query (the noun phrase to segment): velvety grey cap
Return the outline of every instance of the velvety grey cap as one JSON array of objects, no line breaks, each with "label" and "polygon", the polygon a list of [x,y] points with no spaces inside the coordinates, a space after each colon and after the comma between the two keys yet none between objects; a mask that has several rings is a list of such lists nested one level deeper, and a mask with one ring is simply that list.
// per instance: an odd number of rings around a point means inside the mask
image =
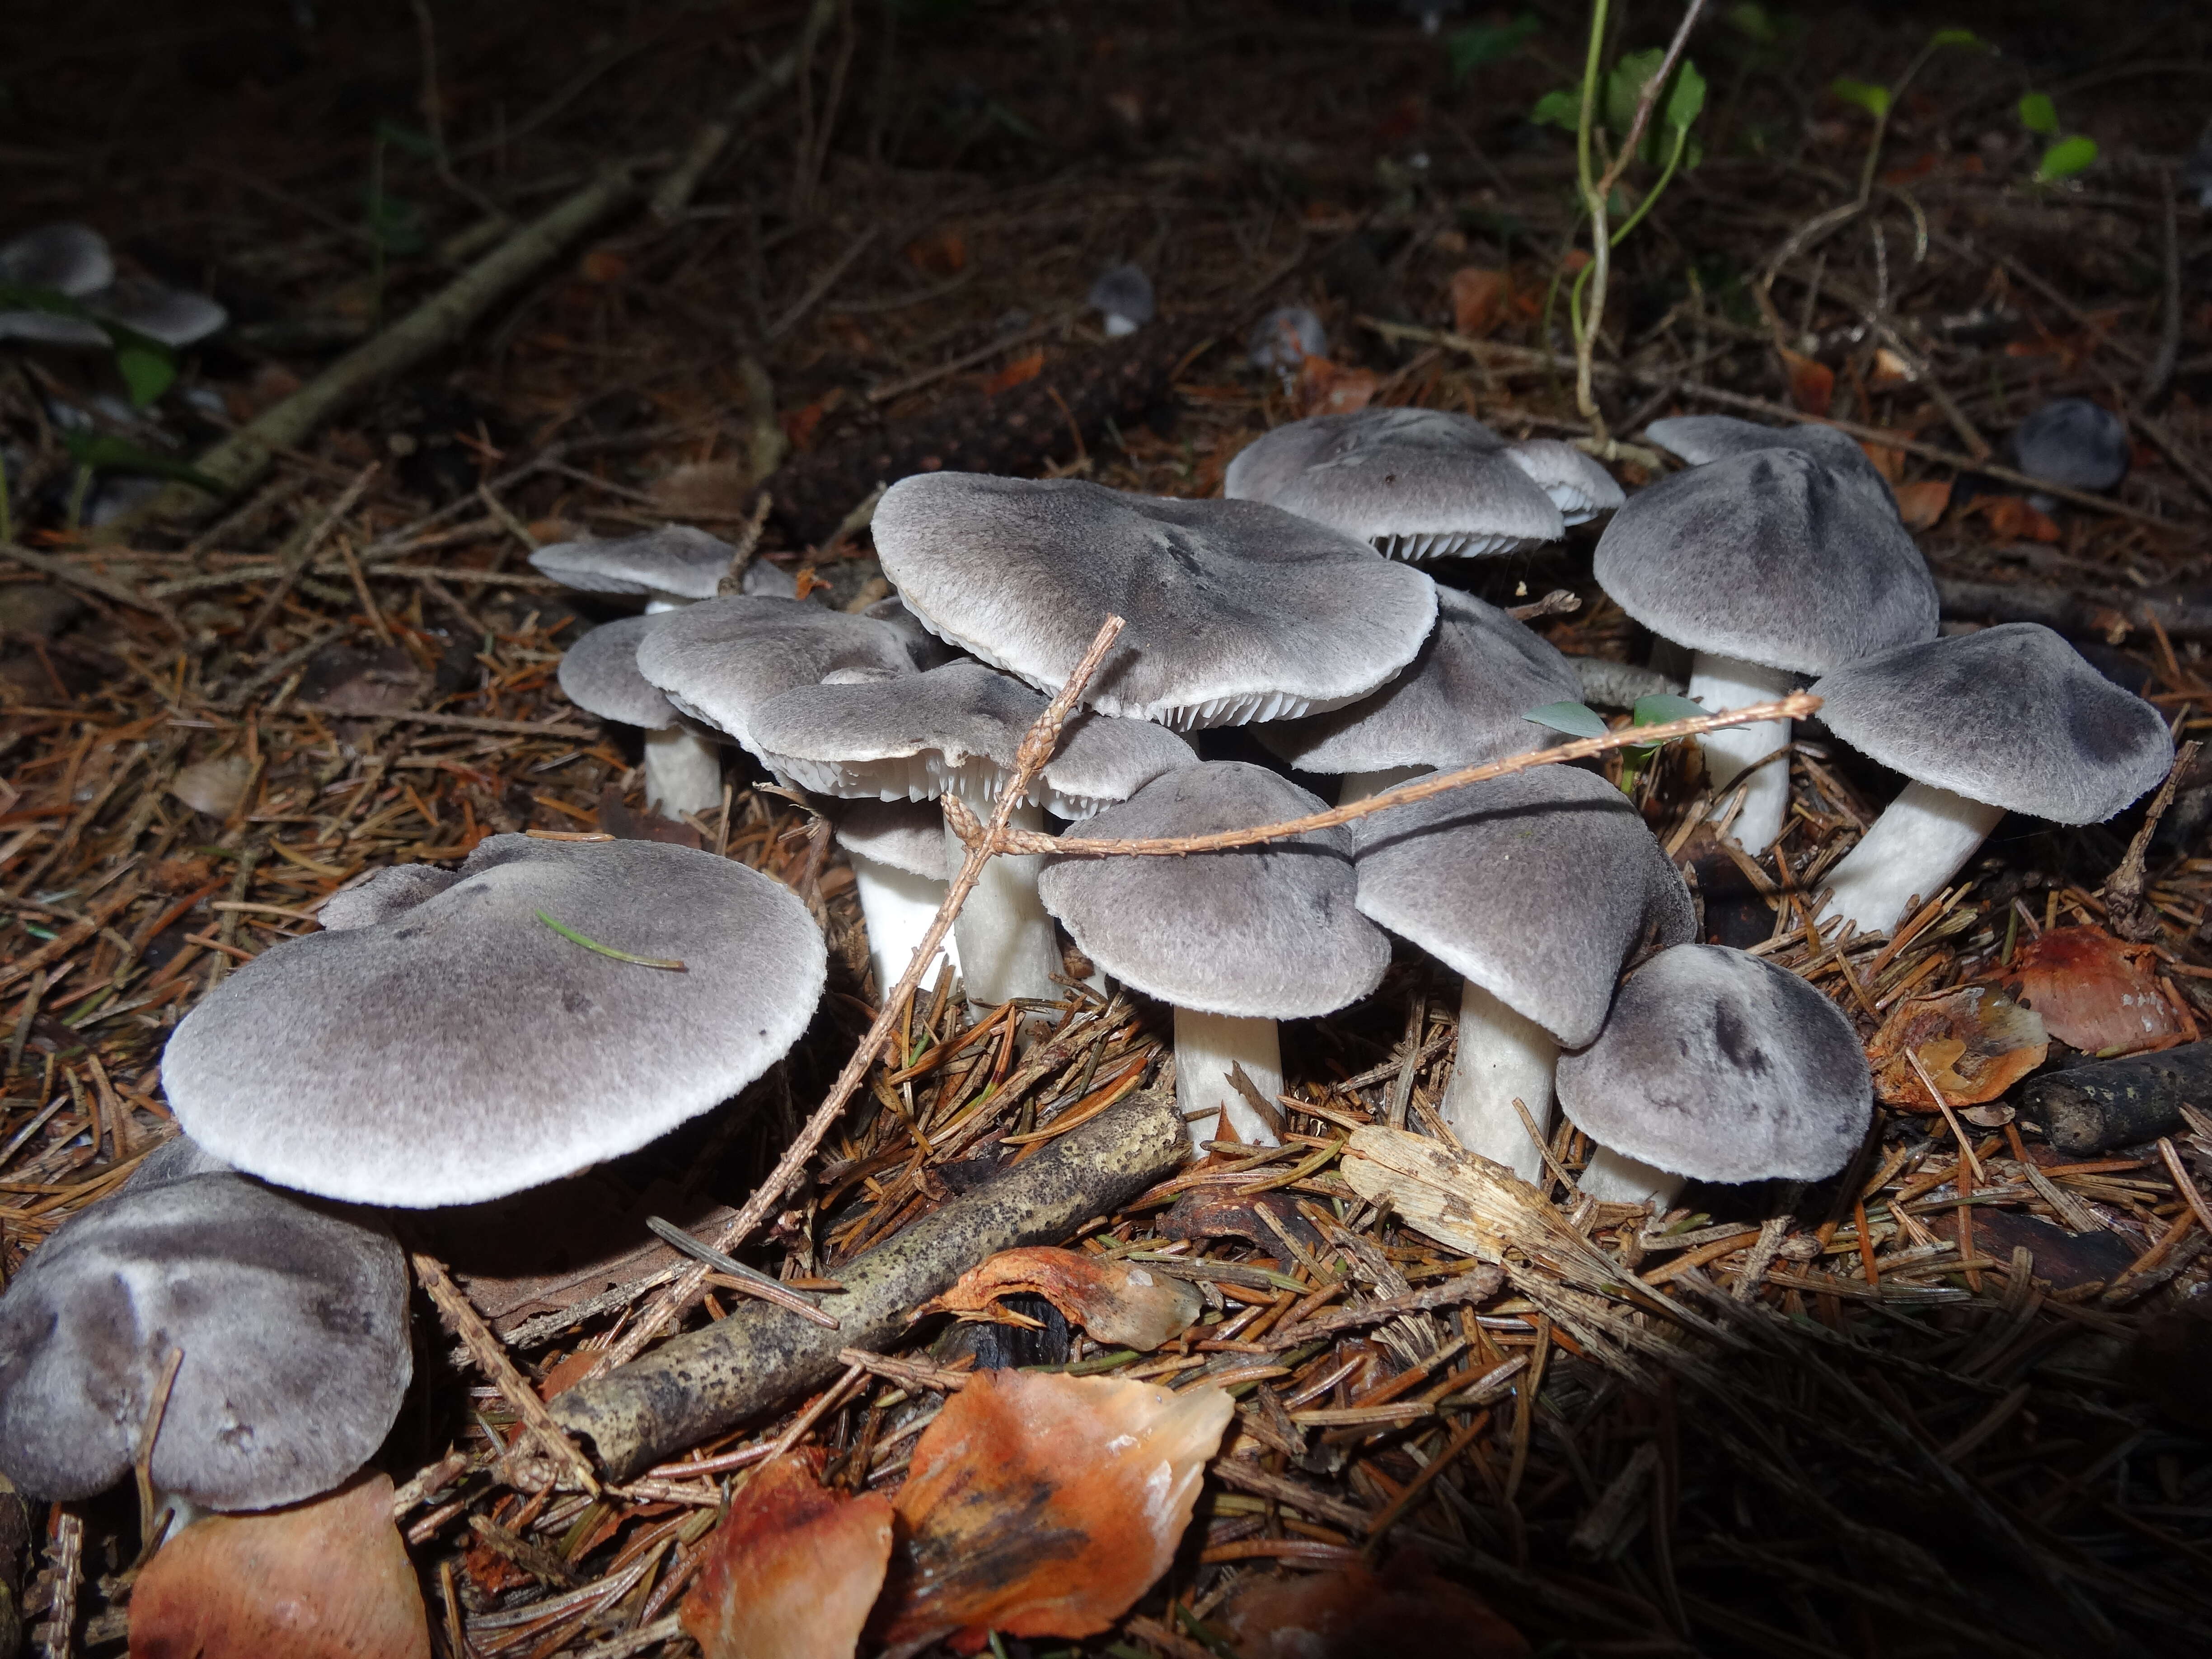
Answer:
[{"label": "velvety grey cap", "polygon": [[227,310],[210,297],[141,278],[122,278],[87,301],[88,306],[101,316],[173,348],[181,348],[219,331],[228,321]]},{"label": "velvety grey cap", "polygon": [[893,624],[799,601],[749,595],[709,600],[660,615],[637,647],[637,669],[682,712],[727,733],[757,755],[748,732],[752,714],[772,697],[799,686],[815,684],[838,670],[878,669],[898,675],[915,671],[905,635]]},{"label": "velvety grey cap", "polygon": [[82,223],[65,222],[40,226],[0,244],[0,282],[54,290],[68,297],[82,299],[110,286],[116,276],[107,244],[99,234]]},{"label": "velvety grey cap", "polygon": [[460,879],[458,872],[430,865],[392,866],[376,871],[357,884],[342,888],[326,900],[316,915],[325,933],[366,927],[386,921],[437,895]]},{"label": "velvety grey cap", "polygon": [[927,670],[956,659],[956,652],[927,629],[896,594],[869,604],[860,614],[897,629],[906,643],[915,669]]},{"label": "velvety grey cap", "polygon": [[2117,415],[2088,399],[2076,397],[2058,399],[2033,411],[2016,428],[2012,442],[2020,471],[2038,478],[2081,490],[2100,491],[2115,488],[2127,475],[2132,457],[2126,424]]},{"label": "velvety grey cap", "polygon": [[678,712],[665,695],[639,672],[636,661],[638,647],[644,637],[672,612],[618,618],[585,633],[564,651],[558,669],[558,683],[568,699],[588,713],[645,730],[663,730],[678,724]]},{"label": "velvety grey cap", "polygon": [[578,591],[623,594],[664,594],[695,600],[714,599],[736,555],[734,547],[696,527],[673,525],[616,539],[592,538],[543,545],[530,555],[529,563],[540,573]]},{"label": "velvety grey cap", "polygon": [[1438,622],[1410,668],[1371,695],[1340,709],[1252,728],[1262,745],[1290,764],[1310,773],[1339,774],[1407,766],[1455,767],[1565,742],[1566,735],[1526,720],[1527,712],[1547,703],[1583,699],[1581,682],[1571,663],[1553,646],[1502,611],[1468,594],[1438,586]]},{"label": "velvety grey cap", "polygon": [[1617,481],[1595,458],[1559,440],[1533,438],[1510,444],[1504,453],[1546,492],[1568,526],[1579,526],[1623,505],[1626,496]]},{"label": "velvety grey cap", "polygon": [[[218,1158],[277,1183],[350,1201],[419,1208],[481,1201],[549,1182],[635,1149],[732,1096],[775,1062],[806,1028],[825,982],[825,946],[803,902],[769,877],[703,852],[648,842],[554,842],[503,834],[480,842],[448,886],[374,921],[281,942],[234,972],[175,1030],[162,1059],[163,1084],[180,1123]],[[680,973],[619,962],[556,933],[539,912],[605,946],[688,964]]]},{"label": "velvety grey cap", "polygon": [[1813,1182],[1833,1175],[1850,1159],[1864,1138],[1872,1111],[1872,1080],[1859,1040],[1844,1013],[1802,978],[1737,950],[1686,944],[1662,952],[1623,986],[1598,1039],[1581,1052],[1561,1056],[1557,1071],[1558,1099],[1571,1121],[1600,1144],[1663,1170],[1707,1181],[1734,1183],[1775,1177]]},{"label": "velvety grey cap", "polygon": [[[768,764],[806,788],[834,795],[923,801],[949,792],[976,803],[996,797],[1014,771],[1021,740],[1048,704],[1048,698],[1021,681],[973,661],[957,661],[921,674],[795,687],[765,703],[750,720],[753,739]],[[1072,718],[1031,792],[1035,801],[1064,817],[1086,817],[1110,802],[1124,800],[1156,776],[1199,763],[1188,741],[1158,724],[1090,712]]]},{"label": "velvety grey cap", "polygon": [[748,563],[739,580],[739,592],[744,595],[770,597],[790,599],[797,598],[797,580],[793,572],[767,560],[757,558]]},{"label": "velvety grey cap", "polygon": [[1434,586],[1420,573],[1379,558],[1363,544],[1260,502],[1139,497],[1077,480],[1032,481],[945,472],[912,476],[893,485],[878,505],[872,526],[881,562],[909,608],[941,637],[1049,692],[1065,682],[1109,613],[1128,624],[1085,694],[1088,706],[1185,730],[1274,719],[1342,706],[1380,685],[1411,661],[1435,620]]},{"label": "velvety grey cap", "polygon": [[1372,921],[1414,943],[1572,1048],[1596,1037],[1624,964],[1649,939],[1670,946],[1694,938],[1695,912],[1683,880],[1627,798],[1601,777],[1564,765],[1549,765],[1480,783],[1358,820],[1358,906]]},{"label": "velvety grey cap", "polygon": [[1141,267],[1133,263],[1126,263],[1103,272],[1092,283],[1087,297],[1090,306],[1109,315],[1120,317],[1131,325],[1142,325],[1155,315],[1155,296],[1152,283]]},{"label": "velvety grey cap", "polygon": [[1834,735],[1876,761],[1912,778],[1984,803],[2069,825],[2106,820],[2161,781],[2172,765],[2174,750],[2165,720],[2155,707],[2106,680],[2060,635],[2039,623],[2011,623],[1894,650],[1833,672],[1811,688],[1825,700],[1820,716]]},{"label": "velvety grey cap", "polygon": [[[1038,878],[1039,896],[1087,956],[1113,976],[1160,1000],[1200,1012],[1278,1019],[1324,1015],[1368,994],[1379,981],[1390,955],[1386,936],[1358,912],[1349,831],[1338,828],[1257,847],[1174,857],[1050,858]],[[1324,802],[1273,772],[1243,763],[1212,763],[1167,775],[1085,825],[1085,836],[1129,838],[1194,835],[1281,821],[1327,809]]]},{"label": "velvety grey cap", "polygon": [[1598,542],[1593,568],[1600,585],[1632,617],[1662,636],[1693,649],[1741,659],[1777,669],[1815,673],[1895,647],[1935,637],[1939,601],[1926,564],[1885,493],[1880,496],[1801,449],[1767,448],[1733,455],[1677,473],[1638,492],[1615,514]]},{"label": "velvety grey cap", "polygon": [[1353,412],[1319,416],[1276,428],[1233,458],[1224,477],[1227,497],[1266,502],[1370,543],[1392,557],[1410,560],[1502,554],[1559,539],[1565,524],[1549,492],[1508,454],[1504,439],[1470,416],[1422,409],[1371,408]]},{"label": "velvety grey cap", "polygon": [[1777,428],[1724,415],[1669,416],[1647,424],[1644,436],[1694,466],[1765,449],[1789,448],[1821,459],[1847,476],[1877,487],[1887,499],[1887,484],[1856,441],[1838,428],[1810,422]]},{"label": "velvety grey cap", "polygon": [[847,850],[905,873],[947,882],[954,872],[947,861],[943,814],[933,804],[899,800],[861,799],[854,801],[838,815],[835,832],[837,843]]},{"label": "velvety grey cap", "polygon": [[163,1413],[150,1466],[154,1485],[216,1510],[258,1510],[302,1500],[336,1486],[374,1454],[396,1418],[412,1370],[407,1323],[408,1281],[402,1252],[381,1222],[300,1200],[233,1172],[181,1140],[153,1154],[118,1193],[70,1220],[30,1256],[0,1302],[0,1468],[23,1490],[46,1499],[83,1499],[126,1478],[171,1350],[185,1355]]}]

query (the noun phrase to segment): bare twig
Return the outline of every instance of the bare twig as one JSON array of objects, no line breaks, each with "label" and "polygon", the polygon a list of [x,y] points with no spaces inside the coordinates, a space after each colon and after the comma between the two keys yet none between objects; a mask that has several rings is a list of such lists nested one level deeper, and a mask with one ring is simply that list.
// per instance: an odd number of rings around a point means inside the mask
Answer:
[{"label": "bare twig", "polygon": [[121,581],[77,567],[68,561],[41,554],[5,540],[0,540],[0,556],[42,574],[129,607],[158,617],[181,640],[188,638],[188,631],[172,610],[160,600],[144,596]]},{"label": "bare twig", "polygon": [[739,125],[774,94],[790,85],[798,74],[803,54],[811,52],[812,41],[836,13],[841,0],[817,0],[801,25],[800,42],[771,61],[754,81],[735,94],[718,114],[701,125],[678,165],[663,178],[651,199],[651,212],[662,222],[672,222],[683,215],[701,183],[730,143]]}]

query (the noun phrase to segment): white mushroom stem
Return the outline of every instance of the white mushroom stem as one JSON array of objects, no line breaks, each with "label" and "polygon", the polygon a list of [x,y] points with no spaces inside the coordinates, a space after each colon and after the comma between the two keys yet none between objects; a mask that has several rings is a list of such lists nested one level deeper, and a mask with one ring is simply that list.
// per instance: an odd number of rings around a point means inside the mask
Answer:
[{"label": "white mushroom stem", "polygon": [[1336,803],[1340,805],[1353,804],[1428,773],[1432,768],[1420,765],[1411,765],[1343,774],[1340,782]]},{"label": "white mushroom stem", "polygon": [[717,746],[679,726],[645,733],[643,770],[647,807],[674,820],[686,813],[705,811],[720,805],[722,786],[720,762]]},{"label": "white mushroom stem", "polygon": [[[1053,921],[1039,900],[1036,884],[1042,856],[1000,854],[988,860],[955,923],[955,939],[969,1002],[995,1004],[1018,998],[1057,1000],[1066,993],[1051,977],[1064,969]],[[1025,805],[1013,810],[1009,827],[1041,832],[1043,824],[1039,807]],[[966,848],[948,825],[946,830],[948,866],[957,869]]]},{"label": "white mushroom stem", "polygon": [[1273,1102],[1284,1089],[1277,1022],[1268,1018],[1212,1014],[1177,1007],[1173,1011],[1177,1102],[1195,1148],[1221,1136],[1218,1113],[1227,1112],[1226,1137],[1249,1146],[1277,1146],[1280,1139],[1230,1080],[1232,1067],[1239,1066],[1263,1098]]},{"label": "white mushroom stem", "polygon": [[648,597],[642,614],[653,615],[684,608],[693,602],[688,599],[660,593],[654,593]]},{"label": "white mushroom stem", "polygon": [[[1715,714],[1781,698],[1790,694],[1794,684],[1789,672],[1736,659],[1698,651],[1693,656],[1687,696]],[[1785,720],[1749,724],[1709,732],[1699,740],[1709,781],[1723,792],[1748,768],[1790,744],[1792,723]],[[1780,834],[1789,800],[1789,764],[1784,758],[1760,769],[1751,779],[1730,832],[1738,843],[1754,855],[1764,851]]]},{"label": "white mushroom stem", "polygon": [[[855,878],[856,894],[862,911],[878,994],[886,994],[904,972],[945,896],[946,882],[905,872],[848,848],[846,853]],[[958,957],[955,942],[948,937],[940,951],[958,967]],[[935,963],[921,976],[924,990],[934,981]]]},{"label": "white mushroom stem", "polygon": [[1518,1099],[1542,1133],[1548,1131],[1552,1120],[1558,1047],[1551,1034],[1473,981],[1463,980],[1458,1026],[1457,1056],[1439,1114],[1464,1149],[1511,1168],[1525,1180],[1536,1181],[1544,1167],[1541,1154],[1513,1104]]},{"label": "white mushroom stem", "polygon": [[1686,1183],[1686,1176],[1651,1165],[1607,1147],[1596,1147],[1577,1182],[1581,1192],[1605,1203],[1621,1204],[1652,1203],[1655,1213],[1663,1213]]},{"label": "white mushroom stem", "polygon": [[2005,809],[1977,802],[1953,792],[1917,781],[1905,787],[1856,845],[1821,881],[1833,891],[1824,914],[1850,920],[1862,933],[1887,932],[1903,920],[1914,902],[1932,898],[1969,860],[2003,817]]}]

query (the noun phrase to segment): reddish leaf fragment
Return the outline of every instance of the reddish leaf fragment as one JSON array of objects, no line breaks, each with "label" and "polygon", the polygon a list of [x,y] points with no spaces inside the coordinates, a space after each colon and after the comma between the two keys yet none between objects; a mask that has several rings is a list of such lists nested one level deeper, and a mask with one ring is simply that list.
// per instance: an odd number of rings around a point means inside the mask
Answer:
[{"label": "reddish leaf fragment", "polygon": [[1471,266],[1456,270],[1449,282],[1455,331],[1468,337],[1483,337],[1493,331],[1505,317],[1512,299],[1512,285],[1508,272]]},{"label": "reddish leaf fragment", "polygon": [[1302,416],[1352,412],[1367,406],[1380,386],[1377,376],[1364,369],[1342,368],[1326,357],[1310,355],[1302,362],[1294,399]]},{"label": "reddish leaf fragment", "polygon": [[2052,930],[2017,947],[2009,975],[2001,982],[2039,1014],[2049,1033],[2073,1048],[2092,1054],[2127,1054],[2165,1046],[2189,1033],[2153,974],[2140,963],[2147,950],[2127,946],[2100,927],[2081,926]]},{"label": "reddish leaf fragment", "polygon": [[926,276],[947,276],[957,275],[966,267],[968,255],[963,237],[958,230],[945,227],[918,238],[907,246],[904,255],[915,269]]},{"label": "reddish leaf fragment", "polygon": [[1530,1651],[1523,1637],[1474,1593],[1435,1574],[1417,1552],[1404,1552],[1379,1573],[1363,1565],[1350,1565],[1308,1577],[1256,1578],[1240,1588],[1225,1616],[1239,1651],[1249,1659],[1397,1659],[1416,1654],[1432,1659],[1520,1659]]},{"label": "reddish leaf fragment", "polygon": [[1930,480],[1893,486],[1899,516],[1908,531],[1923,531],[1934,527],[1948,507],[1953,487],[1949,480]]},{"label": "reddish leaf fragment", "polygon": [[1046,354],[1040,349],[1012,360],[1006,367],[986,380],[982,388],[987,395],[996,395],[1034,379],[1041,373]]},{"label": "reddish leaf fragment", "polygon": [[1836,377],[1833,369],[1815,360],[1784,349],[1781,353],[1788,374],[1790,398],[1796,407],[1810,415],[1826,416],[1832,404]]},{"label": "reddish leaf fragment", "polygon": [[1914,1056],[1950,1105],[1961,1108],[1995,1100],[2048,1057],[2048,1037],[2041,1018],[1988,986],[1967,986],[1932,996],[1909,999],[1898,1005],[1868,1047],[1878,1096],[1885,1103],[1924,1113],[1938,1109],[1907,1055]]},{"label": "reddish leaf fragment", "polygon": [[1207,1386],[1179,1395],[1155,1385],[1127,1380],[999,1370],[981,1375],[950,1400],[917,1443],[908,1480],[896,1500],[902,1530],[876,1628],[893,1656],[905,1656],[947,1636],[972,1649],[992,1629],[1009,1635],[1083,1637],[1107,1628],[1164,1572],[1188,1522],[1206,1463],[1235,1409],[1227,1393]]},{"label": "reddish leaf fragment", "polygon": [[1039,1247],[1004,1251],[977,1266],[918,1312],[974,1313],[991,1308],[1000,1297],[1024,1292],[1039,1294],[1098,1341],[1149,1352],[1192,1324],[1203,1313],[1203,1299],[1188,1283],[1142,1265],[1115,1261],[1078,1250]]},{"label": "reddish leaf fragment", "polygon": [[823,1454],[811,1448],[765,1463],[737,1498],[708,1546],[706,1565],[681,1606],[681,1623],[708,1659],[850,1659],[882,1583],[894,1535],[892,1501],[876,1492],[851,1498],[821,1486],[818,1478]]},{"label": "reddish leaf fragment", "polygon": [[428,1659],[430,1650],[424,1605],[402,1540],[392,1518],[392,1484],[377,1474],[310,1503],[258,1514],[213,1516],[193,1523],[167,1543],[137,1579],[130,1603],[129,1654],[132,1659]]},{"label": "reddish leaf fragment", "polygon": [[2055,543],[2060,539],[2060,529],[2053,519],[2031,506],[2024,498],[2006,495],[1992,495],[1978,497],[1966,512],[1978,512],[1986,519],[1991,535],[2002,541],[2028,540],[2042,543]]}]

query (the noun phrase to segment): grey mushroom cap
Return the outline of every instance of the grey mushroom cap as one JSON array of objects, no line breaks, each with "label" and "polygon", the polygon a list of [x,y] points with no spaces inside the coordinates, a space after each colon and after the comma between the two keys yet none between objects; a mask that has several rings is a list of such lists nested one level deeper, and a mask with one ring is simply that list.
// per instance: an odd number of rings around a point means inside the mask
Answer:
[{"label": "grey mushroom cap", "polygon": [[1905,776],[1984,803],[2069,825],[2104,821],[2159,783],[2172,766],[2174,749],[2164,719],[2154,706],[2106,680],[2060,635],[2038,623],[2010,623],[1892,651],[1833,672],[1812,687],[1824,700],[1820,716],[1836,737]]},{"label": "grey mushroom cap", "polygon": [[[544,1183],[633,1150],[734,1095],[779,1059],[805,1029],[824,986],[823,938],[797,896],[766,876],[704,852],[652,842],[567,843],[503,834],[480,842],[447,886],[374,921],[283,941],[240,969],[178,1026],[162,1058],[163,1083],[179,1122],[218,1157],[274,1182],[349,1201],[417,1208],[476,1202]],[[591,940],[642,957],[684,962],[680,972],[616,960],[555,932],[547,915]]]},{"label": "grey mushroom cap", "polygon": [[2107,490],[2122,483],[2130,470],[2131,449],[2125,422],[2117,415],[2085,398],[2060,398],[2033,411],[2016,428],[2011,442],[2021,471],[2051,483],[2087,491]]},{"label": "grey mushroom cap", "polygon": [[1569,1119],[1600,1144],[1665,1170],[1720,1183],[1774,1178],[1818,1181],[1842,1170],[1863,1140],[1872,1111],[1872,1081],[1859,1040],[1844,1013],[1802,978],[1740,951],[1686,944],[1662,952],[1622,987],[1601,1035],[1586,1049],[1561,1056],[1557,1071],[1558,1097]]},{"label": "grey mushroom cap", "polygon": [[1684,881],[1629,800],[1601,777],[1561,764],[1509,775],[1358,820],[1358,904],[1370,920],[1419,946],[1572,1048],[1596,1037],[1624,964],[1649,940],[1672,946],[1694,937],[1694,910]]},{"label": "grey mushroom cap", "polygon": [[1330,345],[1324,325],[1310,309],[1302,307],[1285,307],[1271,311],[1253,325],[1246,341],[1249,359],[1255,368],[1294,374],[1308,356],[1326,356]]},{"label": "grey mushroom cap", "polygon": [[119,325],[173,348],[184,347],[220,331],[228,322],[228,310],[210,297],[142,278],[123,278],[86,301],[90,309]]},{"label": "grey mushroom cap", "polygon": [[928,670],[955,659],[956,651],[927,629],[896,594],[871,603],[860,614],[896,628],[905,641],[914,667],[918,670]]},{"label": "grey mushroom cap", "polygon": [[570,701],[590,714],[641,729],[661,730],[678,724],[678,713],[665,696],[637,670],[638,645],[670,612],[616,619],[585,633],[564,651],[558,669],[558,684]]},{"label": "grey mushroom cap", "polygon": [[935,472],[895,483],[879,503],[872,526],[880,559],[909,608],[941,637],[1049,692],[1064,684],[1109,614],[1121,615],[1127,625],[1084,694],[1086,705],[1187,730],[1274,719],[1342,706],[1380,685],[1410,662],[1435,621],[1434,586],[1423,574],[1381,558],[1363,544],[1260,502],[1130,496],[1079,480],[1030,481]]},{"label": "grey mushroom cap", "polygon": [[530,556],[529,563],[540,573],[578,591],[620,594],[665,594],[696,601],[713,599],[734,559],[737,550],[715,537],[691,526],[674,525],[628,537],[611,538],[592,538],[539,546]]},{"label": "grey mushroom cap", "polygon": [[88,227],[76,222],[50,223],[21,234],[0,245],[0,282],[54,290],[68,297],[82,299],[108,287],[115,279],[114,267],[106,240]]},{"label": "grey mushroom cap", "polygon": [[460,878],[459,872],[428,865],[405,865],[384,867],[356,884],[337,890],[322,906],[316,916],[325,933],[372,926],[386,921],[445,890]]},{"label": "grey mushroom cap", "polygon": [[[825,682],[782,693],[757,711],[750,722],[752,738],[768,763],[805,788],[835,795],[923,801],[951,792],[974,802],[995,798],[1014,772],[1023,737],[1048,705],[1046,697],[1022,681],[974,661],[958,661],[916,675]],[[1064,817],[1086,817],[1109,803],[1125,799],[1158,775],[1199,763],[1188,741],[1158,724],[1090,712],[1074,716],[1032,788],[1032,800]]]},{"label": "grey mushroom cap", "polygon": [[1133,263],[1126,263],[1103,272],[1092,283],[1087,297],[1090,306],[1110,316],[1120,317],[1131,325],[1140,325],[1152,319],[1155,313],[1154,287],[1143,268]]},{"label": "grey mushroom cap", "polygon": [[[1388,939],[1357,910],[1349,831],[1338,828],[1257,847],[1174,857],[1049,858],[1038,878],[1039,896],[1087,956],[1115,977],[1155,998],[1200,1012],[1278,1019],[1317,1016],[1341,1007],[1372,992],[1389,961]],[[1165,775],[1091,819],[1085,836],[1123,838],[1194,835],[1276,822],[1326,809],[1324,802],[1273,772],[1243,763],[1211,763]]]},{"label": "grey mushroom cap", "polygon": [[149,1470],[155,1486],[212,1509],[249,1511],[303,1500],[337,1486],[374,1454],[395,1420],[411,1374],[404,1257],[380,1221],[307,1202],[228,1170],[182,1139],[155,1153],[116,1194],[73,1218],[31,1255],[0,1300],[0,1468],[18,1486],[43,1498],[85,1498],[125,1479],[172,1351],[184,1354],[161,1419]]},{"label": "grey mushroom cap", "polygon": [[0,339],[17,339],[37,344],[84,348],[106,348],[112,344],[111,337],[99,324],[87,318],[36,309],[0,312]]},{"label": "grey mushroom cap", "polygon": [[682,712],[712,726],[759,755],[749,735],[751,715],[769,700],[795,687],[815,684],[838,670],[875,669],[907,676],[915,672],[905,635],[892,623],[796,600],[733,595],[662,614],[637,648],[637,669]]},{"label": "grey mushroom cap", "polygon": [[1565,441],[1551,439],[1528,438],[1510,445],[1504,453],[1545,491],[1560,512],[1566,526],[1577,526],[1622,506],[1626,495],[1616,480],[1595,459]]},{"label": "grey mushroom cap", "polygon": [[954,873],[947,860],[943,813],[933,805],[898,800],[854,799],[838,817],[835,834],[838,844],[847,850],[911,875],[945,882]]},{"label": "grey mushroom cap", "polygon": [[1547,489],[1511,458],[1504,438],[1470,417],[1444,411],[1401,408],[1372,408],[1350,413],[1318,416],[1274,428],[1234,457],[1224,475],[1225,496],[1265,502],[1368,542],[1395,559],[1500,555],[1563,538],[1565,520]]},{"label": "grey mushroom cap", "polygon": [[1924,561],[1890,504],[1815,457],[1796,449],[1771,447],[1730,456],[1671,476],[1637,494],[1613,516],[1596,546],[1593,571],[1602,587],[1634,620],[1679,645],[1788,671],[1816,673],[1883,650],[1934,638],[1938,622],[1938,596]]},{"label": "grey mushroom cap", "polygon": [[1764,449],[1790,448],[1820,459],[1847,477],[1874,486],[1888,500],[1887,484],[1858,443],[1839,429],[1812,422],[1777,428],[1724,415],[1669,416],[1647,424],[1645,436],[1693,467]]},{"label": "grey mushroom cap", "polygon": [[1567,740],[1565,735],[1525,720],[1528,711],[1550,702],[1582,700],[1581,681],[1571,662],[1549,643],[1498,608],[1468,594],[1438,586],[1438,622],[1412,665],[1377,691],[1340,709],[1252,728],[1260,743],[1286,763],[1310,773],[1339,774],[1409,766],[1449,767],[1474,763]]}]

